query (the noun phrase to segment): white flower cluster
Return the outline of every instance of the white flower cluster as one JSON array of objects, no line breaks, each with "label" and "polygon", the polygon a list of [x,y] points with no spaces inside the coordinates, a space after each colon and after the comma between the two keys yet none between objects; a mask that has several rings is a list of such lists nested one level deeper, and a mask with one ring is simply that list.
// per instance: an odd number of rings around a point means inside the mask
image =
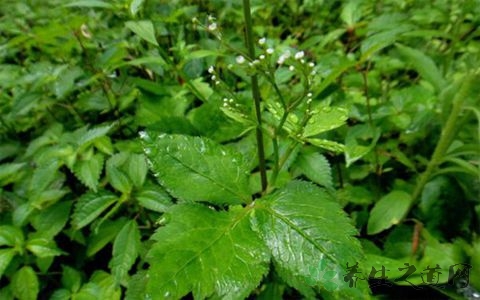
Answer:
[{"label": "white flower cluster", "polygon": [[218,39],[221,40],[221,32],[214,16],[210,15],[207,18],[207,22],[206,26],[202,24],[201,23],[198,19],[199,18],[194,17],[191,19],[195,29],[198,26],[203,29],[212,34]]},{"label": "white flower cluster", "polygon": [[225,107],[229,107],[232,103],[233,105],[234,100],[232,98],[228,99],[229,98],[223,98],[223,106]]},{"label": "white flower cluster", "polygon": [[215,32],[218,28],[216,21],[215,23],[215,18],[211,15],[209,15],[208,18],[208,23],[209,23],[207,27],[208,30],[212,32]]},{"label": "white flower cluster", "polygon": [[220,82],[217,77],[216,74],[216,72],[214,66],[210,66],[207,71],[209,71],[207,72],[211,75],[210,78],[213,82],[214,80],[215,85],[219,85],[220,83]]}]

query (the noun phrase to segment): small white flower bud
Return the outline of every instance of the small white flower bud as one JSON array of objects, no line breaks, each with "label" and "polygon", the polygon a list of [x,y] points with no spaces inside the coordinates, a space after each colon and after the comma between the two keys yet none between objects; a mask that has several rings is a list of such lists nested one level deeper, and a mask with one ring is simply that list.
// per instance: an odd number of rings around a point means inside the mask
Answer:
[{"label": "small white flower bud", "polygon": [[208,69],[208,73],[212,74],[215,73],[214,67],[212,66],[211,65]]},{"label": "small white flower bud", "polygon": [[260,45],[264,45],[266,41],[266,38],[264,37],[262,38],[260,38],[258,42]]},{"label": "small white flower bud", "polygon": [[289,70],[291,71],[295,71],[293,70],[295,69],[293,65],[291,65],[290,67],[289,65]]},{"label": "small white flower bud", "polygon": [[216,76],[214,75],[212,75],[211,78],[212,81],[215,81],[216,80]]},{"label": "small white flower bud", "polygon": [[294,57],[296,60],[300,59],[304,57],[304,51],[300,51],[296,53]]},{"label": "small white flower bud", "polygon": [[264,56],[263,54],[259,56],[260,61],[261,60],[265,59],[265,54]]},{"label": "small white flower bud", "polygon": [[217,28],[217,23],[212,23],[208,25],[208,30],[211,31],[215,31]]},{"label": "small white flower bud", "polygon": [[308,98],[311,98],[312,97],[312,93],[310,91],[307,95]]},{"label": "small white flower bud", "polygon": [[282,54],[280,56],[277,61],[277,63],[281,65],[282,64],[286,61],[285,60],[289,58],[291,54],[289,50],[286,51]]},{"label": "small white flower bud", "polygon": [[274,50],[273,48],[268,48],[267,50],[266,48],[266,53],[269,54],[273,54]]},{"label": "small white flower bud", "polygon": [[243,64],[245,62],[245,58],[244,57],[240,55],[241,56],[237,56],[236,58],[236,62],[239,64]]}]

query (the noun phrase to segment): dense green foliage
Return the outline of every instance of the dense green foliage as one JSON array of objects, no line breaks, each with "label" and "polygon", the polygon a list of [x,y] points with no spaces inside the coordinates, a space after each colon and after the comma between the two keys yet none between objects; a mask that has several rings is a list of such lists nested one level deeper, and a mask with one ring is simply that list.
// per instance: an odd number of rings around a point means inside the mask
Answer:
[{"label": "dense green foliage", "polygon": [[[480,288],[480,0],[447,1],[372,0],[356,1],[311,0],[251,1],[251,10],[244,10],[245,1],[61,0],[6,0],[0,4],[0,299],[177,299],[191,296],[197,299],[275,299],[290,298],[359,299],[380,298],[406,290],[400,287],[424,286],[422,291],[464,300]],[[450,265],[470,264],[469,283],[448,280]],[[369,271],[386,267],[390,288],[375,287],[379,275]],[[422,271],[440,265],[443,274],[430,282]],[[400,282],[406,262],[416,266],[417,272]],[[358,275],[354,287],[345,274],[358,262]]]}]

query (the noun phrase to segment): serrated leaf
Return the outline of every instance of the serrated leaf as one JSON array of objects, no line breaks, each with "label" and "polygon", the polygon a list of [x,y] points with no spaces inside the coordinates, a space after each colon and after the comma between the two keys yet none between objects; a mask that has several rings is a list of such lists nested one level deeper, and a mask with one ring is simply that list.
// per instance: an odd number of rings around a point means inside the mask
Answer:
[{"label": "serrated leaf", "polygon": [[[336,272],[340,276],[344,274],[346,264],[360,261],[363,257],[361,246],[357,239],[353,237],[357,233],[338,203],[324,190],[310,183],[294,181],[284,188],[257,201],[252,219],[253,225],[272,252],[273,260],[284,279],[291,284],[308,292],[303,285],[309,282],[315,283],[312,287],[321,288],[330,281],[322,278],[313,278],[309,266],[325,261],[326,269]],[[368,294],[368,284],[351,290],[346,283],[337,277],[338,290],[324,292],[336,298],[350,298],[364,294]]]},{"label": "serrated leaf", "polygon": [[113,244],[113,249],[112,258],[110,261],[109,266],[115,279],[118,283],[123,282],[128,277],[128,272],[134,263],[138,255],[141,243],[140,238],[140,232],[137,224],[135,220],[131,220],[125,224],[118,234]]},{"label": "serrated leaf", "polygon": [[36,256],[42,258],[63,255],[61,254],[65,254],[64,252],[57,248],[57,247],[54,241],[43,238],[35,238],[27,241],[26,246],[26,248]]},{"label": "serrated leaf", "polygon": [[96,140],[97,139],[106,136],[106,135],[110,130],[113,126],[114,125],[104,125],[102,126],[98,126],[94,128],[85,131],[86,127],[85,127],[78,131],[79,133],[82,132],[80,136],[78,136],[76,141],[75,141],[79,148],[82,147],[86,147]]},{"label": "serrated leaf", "polygon": [[314,182],[322,186],[329,188],[333,188],[331,169],[330,165],[326,158],[322,154],[315,152],[310,153],[301,153],[297,158],[296,162],[298,166],[301,170],[305,176]]},{"label": "serrated leaf", "polygon": [[40,232],[45,236],[49,236],[53,237],[61,231],[67,222],[70,214],[71,204],[73,204],[69,201],[57,203],[40,212],[33,217],[32,224],[35,229]]},{"label": "serrated leaf", "polygon": [[107,163],[106,172],[107,170],[107,177],[111,185],[117,190],[122,192],[123,193],[129,193],[132,189],[133,186],[131,181],[127,175],[121,170],[112,164]]},{"label": "serrated leaf", "polygon": [[112,221],[107,219],[90,235],[88,240],[86,254],[88,257],[92,256],[99,251],[115,238],[125,223],[125,220],[123,219]]},{"label": "serrated leaf", "polygon": [[104,160],[103,155],[97,153],[91,157],[87,160],[77,160],[73,168],[73,172],[78,179],[85,185],[91,189],[95,192],[97,191],[97,187],[99,182],[100,175],[102,171]]},{"label": "serrated leaf", "polygon": [[105,191],[98,193],[92,193],[90,192],[85,194],[80,197],[75,205],[74,212],[72,216],[72,224],[77,230],[87,225],[97,218],[100,214],[110,206],[117,201],[117,197],[112,193]]},{"label": "serrated leaf", "polygon": [[345,124],[348,117],[348,110],[344,108],[340,107],[332,107],[320,105],[313,109],[313,115],[308,122],[304,129],[303,136],[308,137],[316,135],[339,127]]},{"label": "serrated leaf", "polygon": [[146,161],[146,157],[142,154],[131,154],[127,163],[128,173],[128,175],[130,179],[136,187],[141,187],[144,183],[148,170],[147,162]]},{"label": "serrated leaf", "polygon": [[2,277],[4,272],[8,266],[15,255],[16,254],[16,250],[12,248],[2,248],[4,249],[0,249],[0,280]]},{"label": "serrated leaf", "polygon": [[401,221],[408,211],[410,204],[412,200],[411,195],[403,191],[395,190],[380,199],[374,206],[370,213],[370,217],[368,221],[367,230],[367,234],[375,234],[387,229]]},{"label": "serrated leaf", "polygon": [[94,146],[101,152],[108,155],[112,155],[114,151],[112,143],[110,137],[106,136],[101,136],[103,137],[96,138],[93,142]]},{"label": "serrated leaf", "polygon": [[150,267],[148,272],[149,280],[147,286],[147,293],[160,298],[170,299],[178,299],[192,291],[194,299],[214,298],[219,299],[245,299],[259,283],[262,277],[268,269],[269,256],[268,250],[259,238],[250,228],[246,210],[224,212],[218,212],[196,204],[185,204],[173,206],[166,217],[172,220],[165,226],[159,229],[152,238],[157,241],[152,247],[147,257]]},{"label": "serrated leaf", "polygon": [[148,209],[158,212],[165,212],[173,203],[171,197],[159,186],[150,185],[142,187],[142,190],[135,194],[134,197],[136,198],[140,205]]},{"label": "serrated leaf", "polygon": [[250,197],[247,172],[248,168],[242,156],[233,150],[205,138],[176,135],[142,133],[145,151],[151,165],[152,170],[162,185],[173,195],[178,198],[189,201],[207,201],[218,204],[236,204],[250,202]]},{"label": "serrated leaf", "polygon": [[445,79],[442,76],[440,71],[433,60],[422,52],[416,49],[411,48],[400,44],[395,44],[400,53],[417,71],[422,77],[433,85],[437,91],[443,90],[446,85]]},{"label": "serrated leaf", "polygon": [[8,225],[4,225],[0,226],[0,246],[21,247],[22,247],[23,242],[24,240],[24,236],[22,231],[17,227],[12,226]]},{"label": "serrated leaf", "polygon": [[11,281],[11,286],[13,294],[20,300],[36,300],[39,292],[39,283],[38,278],[32,267],[28,266],[24,266],[15,273]]},{"label": "serrated leaf", "polygon": [[158,47],[158,43],[155,37],[155,32],[154,27],[152,22],[147,20],[143,20],[141,21],[129,21],[125,23],[125,26],[140,37],[141,38],[150,43]]}]

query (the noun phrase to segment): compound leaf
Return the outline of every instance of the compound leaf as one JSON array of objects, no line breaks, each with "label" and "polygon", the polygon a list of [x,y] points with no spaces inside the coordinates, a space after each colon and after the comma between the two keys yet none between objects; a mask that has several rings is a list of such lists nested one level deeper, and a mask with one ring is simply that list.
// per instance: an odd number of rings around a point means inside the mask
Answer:
[{"label": "compound leaf", "polygon": [[181,204],[173,207],[167,213],[167,219],[171,219],[166,226],[161,228],[154,234],[153,239],[157,242],[152,247],[147,257],[150,267],[148,274],[147,293],[163,299],[178,299],[192,291],[194,299],[214,298],[219,299],[245,299],[260,282],[262,277],[268,271],[269,255],[268,250],[255,232],[251,230],[248,218],[245,209],[218,212],[197,204]]}]

